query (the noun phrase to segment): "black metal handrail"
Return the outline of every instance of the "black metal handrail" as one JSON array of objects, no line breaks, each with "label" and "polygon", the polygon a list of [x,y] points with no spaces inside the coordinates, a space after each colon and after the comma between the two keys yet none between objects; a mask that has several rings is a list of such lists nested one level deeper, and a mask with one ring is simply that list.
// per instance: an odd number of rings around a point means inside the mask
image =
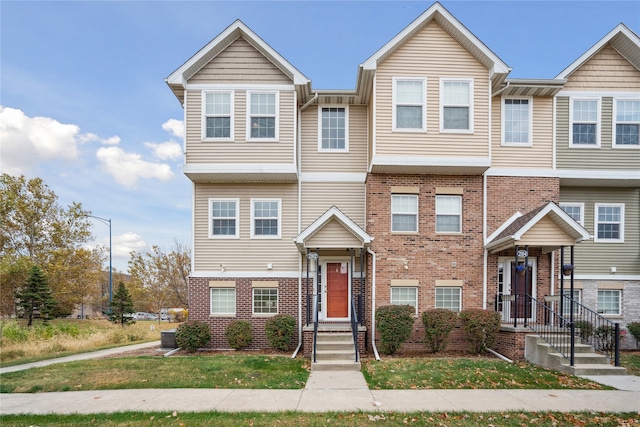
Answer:
[{"label": "black metal handrail", "polygon": [[351,325],[354,343],[355,353],[355,362],[359,362],[358,339],[358,316],[355,310],[355,302],[353,298],[351,298],[351,309],[352,313],[351,318]]}]

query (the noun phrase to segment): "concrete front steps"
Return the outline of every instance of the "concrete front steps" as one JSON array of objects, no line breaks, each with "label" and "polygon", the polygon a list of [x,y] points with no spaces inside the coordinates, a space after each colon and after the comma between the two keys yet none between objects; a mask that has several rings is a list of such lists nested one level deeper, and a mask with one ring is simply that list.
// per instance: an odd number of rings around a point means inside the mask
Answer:
[{"label": "concrete front steps", "polygon": [[316,347],[316,362],[312,362],[312,370],[321,371],[360,371],[361,365],[359,361],[355,363],[355,349],[352,332],[318,332]]},{"label": "concrete front steps", "polygon": [[[573,375],[627,375],[626,368],[613,366],[610,362],[608,357],[595,352],[592,346],[578,343],[575,344],[574,366],[570,366],[569,360],[561,355],[560,353],[542,338],[536,335],[528,335],[525,339],[525,358],[532,363],[547,368]],[[560,344],[555,346],[567,354],[570,353],[568,344]]]}]

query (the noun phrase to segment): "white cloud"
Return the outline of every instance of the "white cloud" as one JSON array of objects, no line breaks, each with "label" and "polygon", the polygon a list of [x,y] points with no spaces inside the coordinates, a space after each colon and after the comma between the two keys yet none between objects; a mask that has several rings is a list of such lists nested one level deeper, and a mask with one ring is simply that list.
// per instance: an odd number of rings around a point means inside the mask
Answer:
[{"label": "white cloud", "polygon": [[121,142],[121,138],[117,136],[113,136],[111,137],[106,139],[102,139],[100,140],[102,144],[107,145],[116,145],[120,143]]},{"label": "white cloud", "polygon": [[182,157],[182,146],[174,141],[167,141],[169,142],[157,143],[145,143],[144,145],[150,148],[153,152],[154,156],[162,160],[169,160],[178,159]]},{"label": "white cloud", "polygon": [[169,120],[162,124],[162,129],[166,131],[179,138],[184,139],[185,129],[184,122],[180,120],[173,119],[169,119]]},{"label": "white cloud", "polygon": [[139,252],[147,248],[147,244],[140,235],[133,232],[127,232],[117,236],[113,236],[113,257],[129,257],[130,252],[134,251]]},{"label": "white cloud", "polygon": [[18,109],[0,106],[0,138],[2,142],[0,150],[3,172],[14,175],[24,174],[35,169],[41,161],[60,160],[72,161],[78,158],[77,139],[79,127],[71,124],[63,124],[53,119],[45,117],[29,117]]},{"label": "white cloud", "polygon": [[128,153],[118,147],[113,146],[99,148],[96,155],[102,164],[107,173],[111,174],[115,178],[117,182],[126,186],[134,186],[137,182],[139,178],[154,178],[163,181],[167,181],[173,177],[173,173],[169,165],[158,163],[153,163],[143,160],[139,154],[135,153]]}]

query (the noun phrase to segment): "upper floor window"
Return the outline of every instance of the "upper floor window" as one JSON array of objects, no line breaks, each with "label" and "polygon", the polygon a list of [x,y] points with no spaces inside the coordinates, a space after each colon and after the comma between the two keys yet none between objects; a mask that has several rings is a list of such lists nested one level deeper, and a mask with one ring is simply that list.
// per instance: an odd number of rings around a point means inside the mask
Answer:
[{"label": "upper floor window", "polygon": [[392,195],[391,206],[391,232],[418,232],[418,199],[417,195]]},{"label": "upper floor window", "polygon": [[279,238],[281,234],[281,207],[280,209],[281,199],[251,199],[251,215],[252,219],[251,226],[251,238]]},{"label": "upper floor window", "polygon": [[247,92],[248,102],[248,124],[249,128],[247,133],[250,140],[268,140],[275,141],[278,137],[278,93],[251,92]]},{"label": "upper floor window", "polygon": [[584,226],[584,203],[560,203],[560,208],[564,210],[567,214],[579,224]]},{"label": "upper floor window", "polygon": [[348,115],[347,108],[343,107],[322,107],[319,111],[320,115],[319,119],[321,132],[320,131],[319,151],[348,151]]},{"label": "upper floor window", "polygon": [[426,79],[422,78],[393,78],[393,129],[405,131],[426,131]]},{"label": "upper floor window", "polygon": [[598,126],[599,122],[599,100],[595,99],[573,99],[571,103],[571,130],[570,145],[574,146],[593,147],[600,147]]},{"label": "upper floor window", "polygon": [[233,140],[233,92],[229,91],[208,91],[203,93],[203,109],[204,113],[203,120],[203,139],[208,140]]},{"label": "upper floor window", "polygon": [[443,233],[460,233],[462,230],[461,226],[462,214],[462,197],[454,195],[436,195],[436,232]]},{"label": "upper floor window", "polygon": [[473,94],[473,79],[441,79],[440,87],[441,117],[441,131],[446,132],[456,132],[469,133],[473,131],[473,110],[472,106]]},{"label": "upper floor window", "polygon": [[615,117],[615,145],[625,147],[636,147],[640,146],[639,138],[640,128],[640,100],[617,100],[615,106],[616,106]]},{"label": "upper floor window", "polygon": [[238,199],[210,199],[210,229],[209,236],[215,238],[239,238],[239,218]]},{"label": "upper floor window", "polygon": [[595,231],[595,236],[594,241],[615,242],[624,242],[624,204],[594,204],[594,215],[595,223],[594,227]]},{"label": "upper floor window", "polygon": [[532,141],[531,135],[532,115],[532,100],[529,98],[522,99],[514,98],[503,98],[503,120],[502,124],[503,132],[503,144],[526,145],[531,145]]}]

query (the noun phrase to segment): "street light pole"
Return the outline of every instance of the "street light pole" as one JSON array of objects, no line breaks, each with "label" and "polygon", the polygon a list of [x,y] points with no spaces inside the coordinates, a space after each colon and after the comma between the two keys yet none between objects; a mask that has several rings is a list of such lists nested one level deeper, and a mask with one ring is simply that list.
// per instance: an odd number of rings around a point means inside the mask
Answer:
[{"label": "street light pole", "polygon": [[93,215],[85,215],[88,217],[94,218],[100,221],[109,227],[109,300],[108,313],[111,314],[112,310],[112,226],[111,219],[104,218]]}]

